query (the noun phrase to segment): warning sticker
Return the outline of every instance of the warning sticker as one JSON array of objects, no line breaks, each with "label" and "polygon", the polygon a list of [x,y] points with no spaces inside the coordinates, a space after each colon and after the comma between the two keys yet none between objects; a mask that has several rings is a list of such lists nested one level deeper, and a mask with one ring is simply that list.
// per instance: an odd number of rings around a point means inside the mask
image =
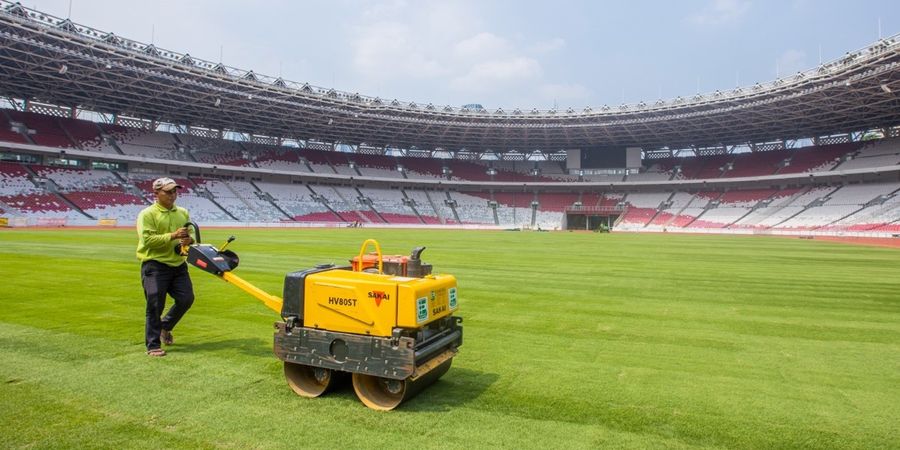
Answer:
[{"label": "warning sticker", "polygon": [[448,292],[449,300],[449,305],[451,310],[457,308],[457,288],[453,287],[449,288]]},{"label": "warning sticker", "polygon": [[422,297],[417,299],[416,303],[417,313],[417,322],[424,322],[428,317],[428,308],[427,303],[428,301],[426,297]]}]

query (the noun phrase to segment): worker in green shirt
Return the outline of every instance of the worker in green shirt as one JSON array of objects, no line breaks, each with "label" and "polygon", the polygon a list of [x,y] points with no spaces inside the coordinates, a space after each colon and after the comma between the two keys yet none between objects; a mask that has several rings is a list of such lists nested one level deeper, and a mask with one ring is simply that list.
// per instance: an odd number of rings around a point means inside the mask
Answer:
[{"label": "worker in green shirt", "polygon": [[[171,345],[174,341],[171,331],[192,305],[194,298],[193,288],[185,258],[176,251],[176,241],[181,245],[190,245],[193,241],[185,225],[191,220],[186,209],[174,205],[180,186],[172,178],[165,177],[154,180],[152,187],[156,201],[139,213],[136,223],[138,238],[137,257],[141,262],[141,275],[146,304],[145,341],[148,356],[165,356],[166,352],[161,348],[161,344]],[[167,295],[173,297],[174,303],[165,316],[161,317],[164,309]]]}]

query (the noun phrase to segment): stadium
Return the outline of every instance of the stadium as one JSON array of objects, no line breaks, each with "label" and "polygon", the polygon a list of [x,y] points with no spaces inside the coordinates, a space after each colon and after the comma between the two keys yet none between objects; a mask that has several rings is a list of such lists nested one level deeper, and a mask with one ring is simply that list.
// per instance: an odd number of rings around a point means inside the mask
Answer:
[{"label": "stadium", "polygon": [[[897,249],[850,245],[836,240],[900,247],[900,35],[890,36],[804,71],[764,83],[635,104],[557,110],[488,108],[473,104],[458,107],[374,97],[300,83],[192,57],[189,48],[168,50],[10,2],[0,0],[0,260],[9,309],[0,314],[4,385],[2,447],[396,447],[543,447],[568,443],[574,447],[887,448],[898,446],[900,334]],[[215,242],[235,233],[242,273],[270,292],[279,292],[285,272],[354,256],[360,242],[373,237],[395,253],[426,245],[428,262],[458,278],[468,340],[447,375],[389,416],[361,408],[347,389],[318,400],[301,399],[283,385],[281,363],[270,355],[272,316],[245,295],[204,274],[193,275],[199,298],[181,331],[187,340],[152,379],[143,378],[152,363],[139,352],[141,297],[133,251],[135,217],[154,200],[151,183],[168,176],[184,187],[177,200]]]}]

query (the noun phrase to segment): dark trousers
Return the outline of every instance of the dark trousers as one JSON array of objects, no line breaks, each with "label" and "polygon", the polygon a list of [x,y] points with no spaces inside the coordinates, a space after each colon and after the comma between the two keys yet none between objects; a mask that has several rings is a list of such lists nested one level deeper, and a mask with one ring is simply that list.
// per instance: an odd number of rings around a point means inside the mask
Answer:
[{"label": "dark trousers", "polygon": [[[142,283],[146,300],[146,312],[145,335],[146,346],[148,350],[161,348],[160,335],[163,329],[171,331],[190,308],[194,300],[193,288],[186,263],[177,267],[173,267],[151,260],[143,263],[141,269]],[[165,316],[161,317],[165,306],[167,294],[173,298],[174,303]]]}]

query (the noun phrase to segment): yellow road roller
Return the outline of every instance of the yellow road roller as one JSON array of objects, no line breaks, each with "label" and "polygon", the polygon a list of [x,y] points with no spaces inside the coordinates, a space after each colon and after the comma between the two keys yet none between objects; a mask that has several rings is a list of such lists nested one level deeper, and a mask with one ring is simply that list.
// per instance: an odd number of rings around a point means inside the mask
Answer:
[{"label": "yellow road roller", "polygon": [[[462,341],[462,318],[453,315],[458,309],[457,281],[453,275],[432,274],[432,266],[422,262],[420,257],[424,247],[415,248],[410,256],[382,256],[380,247],[374,239],[364,242],[358,255],[346,267],[327,264],[289,273],[284,278],[283,299],[269,294],[231,273],[240,261],[235,253],[225,249],[233,237],[220,249],[200,242],[198,228],[194,226],[196,243],[187,248],[187,261],[192,265],[223,279],[257,298],[280,315],[282,320],[275,323],[274,353],[284,364],[284,373],[290,387],[301,397],[317,397],[326,393],[346,373],[350,373],[356,395],[367,407],[378,410],[392,410],[447,373]],[[371,246],[375,252],[366,253]]]}]

